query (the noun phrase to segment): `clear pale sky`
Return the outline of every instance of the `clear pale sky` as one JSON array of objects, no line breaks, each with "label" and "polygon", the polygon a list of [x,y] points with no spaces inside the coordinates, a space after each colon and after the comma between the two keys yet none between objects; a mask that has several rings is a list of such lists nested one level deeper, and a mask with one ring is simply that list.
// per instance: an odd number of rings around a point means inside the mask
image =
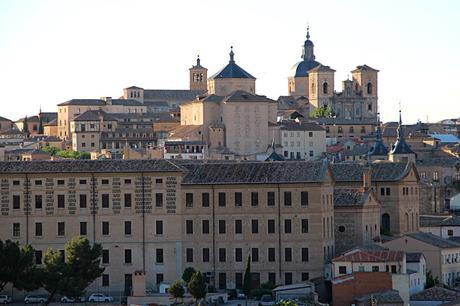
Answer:
[{"label": "clear pale sky", "polygon": [[299,61],[308,22],[311,29],[311,38],[315,44],[316,60],[336,70],[336,89],[341,89],[341,82],[357,65],[366,64],[379,70],[379,106],[384,121],[397,120],[398,105],[401,100],[404,122],[414,122],[418,119],[433,122],[445,118],[459,118],[460,60],[460,1],[401,1],[355,1],[265,0],[201,1],[81,0],[51,1],[0,0],[0,99],[2,106],[0,115],[15,120],[26,115],[37,114],[40,104],[43,111],[57,111],[56,104],[75,98],[120,97],[124,87],[135,85],[148,89],[188,89],[188,70],[200,54],[202,65],[208,68],[209,76],[228,63],[229,46],[233,44],[237,63],[257,78],[257,92],[274,99],[287,93],[287,77],[293,64]]}]

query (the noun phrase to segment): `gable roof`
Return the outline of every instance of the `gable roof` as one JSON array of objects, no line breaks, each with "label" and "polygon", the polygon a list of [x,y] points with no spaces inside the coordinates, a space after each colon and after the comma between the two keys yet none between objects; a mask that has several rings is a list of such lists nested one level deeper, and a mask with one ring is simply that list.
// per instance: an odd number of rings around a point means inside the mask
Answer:
[{"label": "gable roof", "polygon": [[406,255],[406,262],[420,262],[421,258],[424,256],[423,253],[419,252],[407,252]]},{"label": "gable roof", "polygon": [[[407,236],[433,246],[441,248],[460,248],[460,243],[459,243],[446,239],[440,237],[432,234],[431,233],[418,232],[416,233],[405,234]],[[404,239],[404,237],[402,237],[398,239]]]},{"label": "gable roof", "polygon": [[404,251],[382,250],[377,250],[367,251],[357,249],[359,250],[354,250],[345,254],[332,259],[332,262],[389,262],[400,261],[404,260],[405,253]]},{"label": "gable roof", "polygon": [[325,129],[315,122],[303,122],[287,121],[283,121],[279,124],[281,130],[296,131],[325,131]]},{"label": "gable roof", "polygon": [[257,184],[284,183],[320,183],[325,180],[326,174],[329,169],[327,162],[319,161],[301,161],[285,161],[281,162],[273,161],[272,162],[224,163],[215,163],[211,164],[207,163],[199,166],[195,165],[189,165],[185,166],[188,171],[183,179],[182,184],[188,185],[195,184]]},{"label": "gable roof", "polygon": [[371,193],[370,191],[363,191],[362,189],[354,188],[334,188],[334,207],[354,207],[363,206],[368,200]]},{"label": "gable roof", "polygon": [[[382,162],[376,162],[371,164],[372,181],[398,181],[404,178],[414,167],[412,163],[408,163]],[[354,162],[345,162],[343,163],[332,164],[332,169],[334,177],[337,182],[362,182],[364,165],[360,163]]]},{"label": "gable roof", "polygon": [[429,227],[448,226],[460,226],[460,217],[455,216],[430,215],[421,215],[420,218],[420,227]]},{"label": "gable roof", "polygon": [[65,102],[58,104],[58,106],[78,105],[99,106],[109,105],[110,102],[113,105],[134,106],[142,106],[142,103],[136,100],[128,99],[111,99],[109,103],[107,103],[107,101],[100,99],[72,99]]},{"label": "gable roof", "polygon": [[144,100],[157,101],[176,101],[181,102],[193,100],[198,96],[205,94],[207,90],[176,90],[154,89],[148,89],[144,91]]},{"label": "gable roof", "polygon": [[452,301],[460,298],[460,292],[455,291],[443,288],[438,286],[434,286],[434,287],[429,288],[422,291],[411,296],[410,299],[412,301]]},{"label": "gable roof", "polygon": [[13,121],[4,117],[0,116],[0,121]]},{"label": "gable roof", "polygon": [[112,115],[105,112],[101,110],[88,110],[74,118],[73,121],[98,121],[102,118],[105,121],[117,121],[117,118],[116,118]]},{"label": "gable roof", "polygon": [[352,71],[352,72],[367,71],[372,71],[379,72],[379,70],[377,70],[365,64],[364,65],[360,65],[356,67],[357,68]]}]

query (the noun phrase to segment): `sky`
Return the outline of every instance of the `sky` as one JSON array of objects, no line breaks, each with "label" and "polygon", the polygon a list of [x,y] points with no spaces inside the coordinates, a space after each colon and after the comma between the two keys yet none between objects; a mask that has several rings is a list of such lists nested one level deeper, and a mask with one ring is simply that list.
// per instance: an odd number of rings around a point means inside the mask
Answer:
[{"label": "sky", "polygon": [[336,70],[335,81],[336,90],[341,90],[341,83],[357,65],[366,64],[379,70],[379,107],[383,121],[397,121],[400,103],[404,122],[412,123],[418,120],[433,122],[443,119],[460,117],[458,88],[460,81],[460,1],[452,0],[427,1],[421,0],[364,0],[281,1],[261,0],[182,0],[155,1],[131,0],[0,0],[0,115],[14,120],[24,116],[37,114],[40,107],[44,111],[57,111],[56,104],[75,98],[121,97],[124,88],[134,85],[147,89],[189,89],[189,69],[199,55],[210,76],[228,63],[230,46],[234,45],[235,61],[242,67],[257,78],[256,92],[274,99],[287,94],[287,78],[293,65],[299,61],[308,24],[318,61]]}]

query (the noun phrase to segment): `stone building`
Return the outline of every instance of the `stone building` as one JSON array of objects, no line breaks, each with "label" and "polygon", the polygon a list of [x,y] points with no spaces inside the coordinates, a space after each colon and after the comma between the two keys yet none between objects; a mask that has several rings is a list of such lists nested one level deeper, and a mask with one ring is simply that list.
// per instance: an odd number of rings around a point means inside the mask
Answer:
[{"label": "stone building", "polygon": [[[384,235],[389,233],[397,235],[412,232],[417,232],[419,225],[419,214],[420,200],[419,196],[420,184],[419,174],[414,164],[410,162],[406,163],[386,162],[373,162],[370,167],[370,188],[372,189],[381,205],[381,217],[380,226]],[[332,165],[335,180],[336,184],[336,188],[355,188],[363,186],[363,179],[366,166],[359,163],[354,162],[352,163],[341,163]]]},{"label": "stone building", "polygon": [[351,80],[346,80],[342,82],[342,91],[338,92],[334,90],[334,75],[335,71],[328,66],[324,65],[317,61],[314,52],[314,45],[310,38],[309,30],[307,30],[307,39],[304,44],[301,57],[302,60],[294,65],[288,78],[288,90],[289,96],[306,98],[310,107],[309,112],[319,107],[326,106],[330,106],[333,110],[337,118],[344,119],[375,119],[378,111],[378,70],[372,68],[366,65],[357,66],[355,70],[351,71],[352,76]]},{"label": "stone building", "polygon": [[280,123],[280,143],[283,147],[283,151],[284,159],[298,159],[313,160],[323,157],[326,150],[326,132],[321,126],[315,123],[305,122],[285,121]]},{"label": "stone building", "polygon": [[102,264],[105,268],[103,276],[90,285],[89,292],[103,292],[115,295],[130,293],[132,283],[132,274],[136,271],[146,271],[147,290],[156,290],[161,282],[169,283],[181,276],[184,269],[190,266],[205,273],[212,284],[221,289],[240,287],[249,253],[251,255],[253,282],[293,283],[322,276],[325,261],[330,260],[334,253],[333,183],[332,172],[326,162],[203,163],[181,161],[153,160],[99,160],[77,161],[61,161],[0,163],[1,202],[0,239],[11,239],[22,244],[29,243],[36,249],[35,260],[39,266],[48,247],[63,250],[65,242],[78,235],[86,236],[90,241],[103,244]]},{"label": "stone building", "polygon": [[0,132],[5,132],[9,131],[13,128],[13,124],[12,120],[0,116]]}]

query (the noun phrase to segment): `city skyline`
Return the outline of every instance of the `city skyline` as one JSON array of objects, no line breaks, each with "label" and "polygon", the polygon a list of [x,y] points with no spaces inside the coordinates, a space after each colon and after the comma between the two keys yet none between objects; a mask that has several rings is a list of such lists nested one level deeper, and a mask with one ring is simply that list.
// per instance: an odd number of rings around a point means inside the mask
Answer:
[{"label": "city skyline", "polygon": [[318,62],[337,70],[336,89],[340,91],[341,83],[357,65],[366,64],[381,71],[379,75],[379,92],[380,110],[383,121],[397,121],[397,110],[401,101],[404,122],[411,123],[419,120],[432,122],[460,116],[450,109],[458,99],[455,95],[455,73],[460,65],[455,55],[460,51],[460,43],[451,37],[459,28],[457,2],[444,0],[439,6],[426,1],[387,2],[370,4],[362,1],[317,3],[309,1],[291,1],[283,5],[275,1],[225,2],[197,1],[193,2],[99,1],[91,2],[73,1],[62,3],[55,1],[1,1],[0,6],[0,64],[2,68],[0,79],[4,100],[9,102],[0,115],[14,120],[37,113],[40,107],[45,111],[56,111],[56,104],[75,98],[120,97],[124,88],[133,85],[151,89],[188,89],[188,70],[199,55],[210,76],[227,63],[230,46],[234,45],[235,59],[238,64],[257,78],[257,93],[276,99],[281,95],[287,95],[287,80],[291,67],[299,61],[308,23]]}]

